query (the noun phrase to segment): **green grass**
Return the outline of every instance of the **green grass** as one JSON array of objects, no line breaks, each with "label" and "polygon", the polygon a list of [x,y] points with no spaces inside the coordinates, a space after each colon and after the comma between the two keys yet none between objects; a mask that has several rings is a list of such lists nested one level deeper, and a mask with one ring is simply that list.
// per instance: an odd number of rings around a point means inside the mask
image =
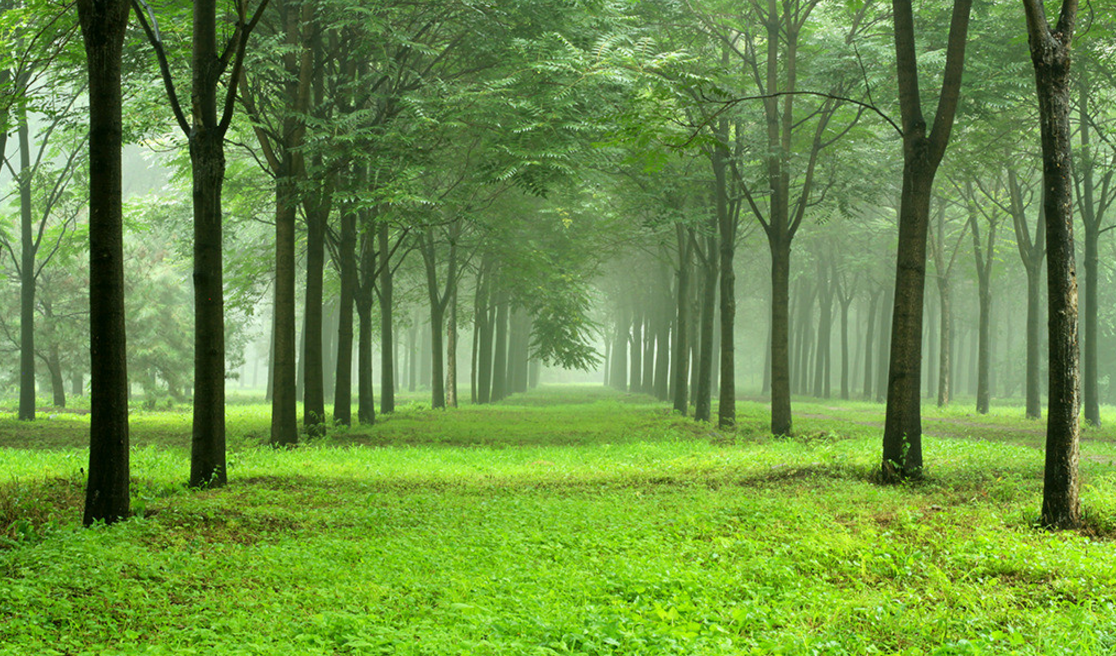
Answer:
[{"label": "green grass", "polygon": [[1042,458],[1018,409],[996,408],[990,418],[926,411],[966,435],[934,435],[935,422],[927,421],[927,481],[893,488],[877,485],[880,405],[814,400],[796,403],[796,437],[775,440],[763,432],[768,419],[762,403],[740,402],[740,430],[728,432],[671,415],[646,397],[582,388],[558,388],[515,397],[502,404],[434,413],[413,402],[373,426],[342,430],[292,451],[266,449],[267,408],[247,403],[229,406],[229,488],[200,492],[186,490],[189,413],[171,412],[133,414],[133,499],[140,516],[114,527],[78,528],[88,418],[65,416],[30,424],[0,421],[0,654],[1076,654],[1109,654],[1116,649],[1116,525],[1116,446],[1102,429],[1090,432],[1082,462],[1089,527],[1084,533],[1049,533],[1033,527],[1041,496]]}]

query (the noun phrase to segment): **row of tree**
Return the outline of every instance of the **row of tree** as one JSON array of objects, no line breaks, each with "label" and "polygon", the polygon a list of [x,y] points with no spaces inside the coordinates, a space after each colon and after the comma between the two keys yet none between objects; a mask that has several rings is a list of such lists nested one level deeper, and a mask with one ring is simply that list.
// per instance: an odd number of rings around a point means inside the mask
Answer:
[{"label": "row of tree", "polygon": [[[1009,216],[1028,282],[1027,413],[1039,415],[1039,274],[1044,253],[1048,263],[1050,438],[1045,524],[1076,525],[1077,368],[1072,186],[1086,233],[1085,418],[1098,422],[1098,248],[1111,195],[1106,103],[1111,86],[1094,82],[1110,70],[1103,25],[1090,25],[1086,76],[1068,77],[1077,4],[1067,0],[1055,26],[1048,26],[1040,3],[1024,1],[1036,84],[1027,84],[1020,40],[1003,28],[1019,8],[994,2],[971,24],[971,1],[918,4],[919,33],[913,3],[781,1],[722,7],[718,2],[359,3],[348,0],[211,0],[155,6],[111,0],[79,1],[82,58],[65,17],[47,2],[29,1],[5,5],[2,117],[19,138],[20,237],[4,234],[21,286],[21,417],[33,419],[35,282],[88,229],[92,427],[88,522],[127,516],[127,376],[125,311],[124,218],[120,149],[126,137],[165,144],[192,181],[193,376],[188,383],[168,368],[149,375],[143,386],[189,387],[194,401],[191,486],[226,483],[224,409],[230,333],[226,301],[243,314],[271,293],[270,382],[273,445],[298,443],[296,354],[302,342],[304,433],[351,422],[354,381],[358,421],[373,422],[373,336],[379,336],[379,411],[394,411],[399,307],[424,306],[429,317],[431,404],[435,409],[458,403],[458,326],[472,323],[470,398],[483,404],[529,384],[531,360],[589,369],[594,365],[594,280],[608,300],[608,382],[672,398],[676,409],[730,428],[735,422],[738,334],[766,332],[764,388],[771,391],[771,432],[792,433],[791,388],[826,396],[838,368],[842,396],[849,396],[859,370],[864,388],[886,389],[887,411],[881,472],[888,482],[922,475],[920,392],[934,378],[940,403],[949,402],[953,377],[953,268],[964,240],[971,241],[979,301],[977,404],[988,410],[993,278],[1002,224]],[[767,291],[760,293],[770,320],[737,327],[737,267],[757,261],[747,236],[766,242]],[[887,216],[899,224],[894,274],[879,271],[857,235],[886,233]],[[46,150],[53,134],[88,130],[88,180],[77,148]],[[966,164],[947,166],[948,184],[935,183],[960,114]],[[938,339],[925,334],[927,256],[935,267]],[[804,225],[819,235],[811,261],[791,257]],[[927,116],[919,81],[940,74],[934,114]],[[1043,179],[1022,161],[1038,159],[1028,136],[1042,134]],[[124,90],[146,118],[124,123]],[[76,179],[91,188],[87,206],[67,191]],[[938,351],[933,375],[922,366],[924,343]],[[325,307],[337,307],[336,334],[326,337]],[[833,322],[840,325],[841,366],[831,352]],[[1080,143],[1084,161],[1069,160],[1069,140]],[[37,120],[40,155],[32,159],[31,134]],[[866,332],[850,347],[849,327],[863,324]],[[300,273],[303,337],[296,339]],[[983,84],[961,92],[967,70]],[[975,36],[986,50],[965,58]],[[335,403],[326,414],[326,378]]]}]

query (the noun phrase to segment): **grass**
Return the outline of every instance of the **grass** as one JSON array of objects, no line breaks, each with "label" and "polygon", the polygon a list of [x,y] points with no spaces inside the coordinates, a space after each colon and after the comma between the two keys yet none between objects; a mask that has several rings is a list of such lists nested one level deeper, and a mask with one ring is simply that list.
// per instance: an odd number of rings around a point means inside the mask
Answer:
[{"label": "grass", "polygon": [[[0,654],[1076,654],[1109,654],[1116,645],[1116,486],[1116,445],[1103,430],[1091,431],[1082,451],[1087,532],[1053,534],[1034,528],[1041,495],[1042,453],[1034,448],[1022,411],[996,408],[991,418],[928,412],[926,450],[928,479],[897,488],[876,485],[881,406],[816,400],[797,402],[796,437],[776,440],[765,434],[766,410],[760,403],[740,402],[740,430],[727,432],[679,418],[645,397],[581,388],[558,388],[515,397],[500,405],[434,413],[413,402],[373,426],[342,430],[292,451],[266,449],[267,408],[245,403],[229,407],[229,488],[200,492],[186,490],[189,414],[176,411],[133,415],[133,500],[139,516],[114,527],[78,528],[83,489],[83,417],[58,417],[32,424],[0,421]],[[939,423],[965,435],[934,435]]]}]

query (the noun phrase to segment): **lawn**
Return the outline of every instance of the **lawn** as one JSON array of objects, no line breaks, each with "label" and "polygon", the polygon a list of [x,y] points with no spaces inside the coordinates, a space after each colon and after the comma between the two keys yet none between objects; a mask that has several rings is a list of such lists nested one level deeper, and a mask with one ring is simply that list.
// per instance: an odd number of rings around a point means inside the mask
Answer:
[{"label": "lawn", "polygon": [[927,408],[927,481],[893,488],[876,484],[882,405],[814,400],[797,403],[796,438],[766,436],[766,407],[741,401],[739,430],[728,432],[674,416],[648,398],[589,388],[546,388],[493,406],[434,412],[412,403],[373,427],[342,430],[295,450],[266,448],[267,408],[249,404],[229,406],[229,488],[200,492],[186,490],[189,412],[137,412],[133,417],[133,507],[141,515],[114,527],[78,528],[87,416],[59,415],[30,424],[0,418],[0,654],[1110,654],[1116,648],[1116,525],[1116,440],[1108,429],[1090,430],[1083,448],[1084,501],[1090,525],[1081,533],[1048,533],[1033,526],[1040,505],[1042,457],[1034,432],[1042,425],[1023,420],[1019,408],[996,408],[989,418]]}]

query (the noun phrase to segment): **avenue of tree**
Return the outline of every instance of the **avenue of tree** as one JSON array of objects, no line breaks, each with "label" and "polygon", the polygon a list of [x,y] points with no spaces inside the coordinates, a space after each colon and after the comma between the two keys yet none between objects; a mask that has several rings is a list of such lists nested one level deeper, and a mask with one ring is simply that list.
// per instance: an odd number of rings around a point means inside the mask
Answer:
[{"label": "avenue of tree", "polygon": [[[1059,529],[1079,526],[1077,463],[1081,422],[1100,423],[1099,403],[1116,399],[1116,288],[1107,218],[1116,193],[1116,37],[1102,17],[1115,10],[1106,0],[1080,15],[1076,1],[753,0],[361,2],[357,0],[78,0],[75,13],[49,0],[0,0],[0,232],[5,280],[0,338],[21,420],[36,420],[36,389],[49,387],[55,407],[88,388],[92,418],[86,524],[128,517],[128,409],[130,392],[142,391],[146,403],[193,401],[191,487],[226,485],[224,409],[228,384],[255,385],[262,367],[271,411],[271,445],[287,448],[339,425],[370,424],[395,410],[397,388],[428,388],[432,409],[498,401],[564,369],[588,371],[617,389],[656,395],[680,413],[731,431],[741,394],[770,399],[772,435],[792,435],[794,394],[886,402],[879,476],[888,484],[924,476],[921,404],[970,402],[983,414],[994,400],[1015,401],[1038,420],[1046,394],[1047,447],[1042,524]],[[1078,256],[1084,273],[1079,365]],[[1082,254],[1074,247],[1074,226],[1084,231]]]}]

